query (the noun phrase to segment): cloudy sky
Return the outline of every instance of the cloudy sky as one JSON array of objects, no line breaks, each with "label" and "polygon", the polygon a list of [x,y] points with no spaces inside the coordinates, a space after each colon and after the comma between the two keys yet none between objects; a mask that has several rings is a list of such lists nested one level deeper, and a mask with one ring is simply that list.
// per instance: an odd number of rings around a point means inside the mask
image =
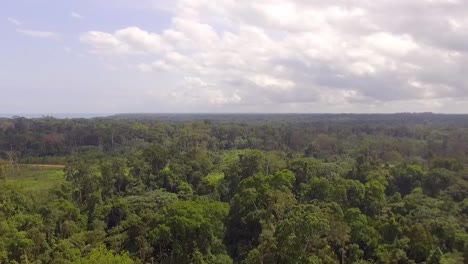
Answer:
[{"label": "cloudy sky", "polygon": [[133,112],[425,112],[468,113],[468,2],[463,0],[217,0],[5,0],[0,5],[0,93],[0,113],[110,113]]}]

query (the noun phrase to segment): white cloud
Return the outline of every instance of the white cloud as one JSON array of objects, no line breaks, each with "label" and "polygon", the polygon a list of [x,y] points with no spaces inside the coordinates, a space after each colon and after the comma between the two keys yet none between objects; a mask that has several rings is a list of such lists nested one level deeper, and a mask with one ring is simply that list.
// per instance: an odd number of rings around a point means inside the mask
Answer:
[{"label": "white cloud", "polygon": [[8,22],[16,26],[21,26],[22,24],[20,21],[14,18],[10,17],[8,17],[7,20]]},{"label": "white cloud", "polygon": [[285,91],[289,90],[293,88],[295,84],[292,81],[285,79],[276,78],[276,77],[264,74],[257,74],[253,76],[250,79],[254,84],[262,88],[269,89],[271,89],[275,91]]},{"label": "white cloud", "polygon": [[418,48],[417,44],[413,42],[412,38],[409,35],[397,36],[384,32],[380,32],[365,37],[364,42],[371,47],[375,49],[389,54],[393,56],[401,56],[405,55],[409,52],[414,50]]},{"label": "white cloud", "polygon": [[376,70],[373,66],[368,63],[364,62],[355,62],[350,65],[350,71],[354,73],[354,74],[361,75],[372,74],[376,72]]},{"label": "white cloud", "polygon": [[235,93],[229,96],[224,95],[222,91],[220,90],[212,90],[214,91],[209,91],[208,96],[208,100],[211,104],[218,105],[222,106],[228,104],[236,104],[241,103],[242,99],[239,95]]},{"label": "white cloud", "polygon": [[128,27],[118,30],[113,33],[109,33],[97,31],[92,31],[84,33],[80,37],[81,42],[90,45],[92,48],[92,52],[112,54],[124,54],[159,53],[170,48],[161,40],[159,35],[142,30],[137,27]]},{"label": "white cloud", "polygon": [[162,60],[158,60],[150,64],[145,63],[141,63],[137,66],[139,70],[143,72],[162,71],[167,71],[171,70],[172,67]]},{"label": "white cloud", "polygon": [[[157,32],[151,32],[139,27],[126,27],[113,32],[90,31],[81,35],[81,41],[88,46],[92,52],[109,55],[127,55],[130,62],[137,61],[134,68],[156,78],[165,77],[166,96],[171,96],[177,103],[184,102],[205,109],[208,105],[219,106],[239,105],[270,108],[277,104],[297,107],[304,104],[304,110],[312,104],[330,110],[334,105],[363,107],[382,104],[389,109],[394,109],[391,105],[408,105],[404,102],[417,102],[418,107],[436,107],[452,98],[468,98],[468,80],[465,63],[468,58],[468,4],[462,1],[416,1],[396,0],[392,1],[344,0],[333,1],[277,0],[248,1],[244,0],[179,0],[165,9],[173,14],[169,26]],[[419,100],[428,100],[431,104],[422,104]]]},{"label": "white cloud", "polygon": [[137,27],[127,27],[129,28],[122,29],[115,32],[114,36],[121,41],[127,44],[133,50],[137,52],[140,51],[152,53],[158,53],[165,49],[165,44],[161,40],[160,36],[158,34],[150,33],[146,31],[142,30]]},{"label": "white cloud", "polygon": [[70,16],[73,18],[80,19],[84,19],[85,17],[77,12],[73,11],[70,13]]},{"label": "white cloud", "polygon": [[25,35],[26,36],[37,38],[56,38],[60,37],[60,34],[55,32],[49,31],[30,30],[28,29],[18,29],[17,31],[21,34]]}]

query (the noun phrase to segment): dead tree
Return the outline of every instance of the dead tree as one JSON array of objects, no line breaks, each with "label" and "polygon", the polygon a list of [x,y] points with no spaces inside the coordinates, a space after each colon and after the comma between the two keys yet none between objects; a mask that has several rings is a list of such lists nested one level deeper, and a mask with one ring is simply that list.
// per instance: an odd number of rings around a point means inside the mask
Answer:
[{"label": "dead tree", "polygon": [[13,147],[14,146],[10,145],[10,150],[11,151],[7,152],[8,162],[8,169],[11,176],[15,171],[17,176],[20,172],[19,164],[18,163],[17,152],[15,151],[13,151]]}]

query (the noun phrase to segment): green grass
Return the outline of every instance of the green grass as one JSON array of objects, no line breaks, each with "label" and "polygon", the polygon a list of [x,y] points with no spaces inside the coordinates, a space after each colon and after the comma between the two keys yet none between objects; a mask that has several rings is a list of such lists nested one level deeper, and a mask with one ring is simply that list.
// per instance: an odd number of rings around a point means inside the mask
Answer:
[{"label": "green grass", "polygon": [[220,172],[222,173],[212,173],[206,176],[205,179],[206,180],[207,180],[210,185],[216,185],[220,180],[224,178],[224,173]]},{"label": "green grass", "polygon": [[24,165],[20,165],[20,170],[18,174],[15,173],[7,176],[6,185],[14,189],[29,195],[40,195],[45,194],[61,183],[64,179],[64,175],[63,171],[62,166],[54,166]]}]

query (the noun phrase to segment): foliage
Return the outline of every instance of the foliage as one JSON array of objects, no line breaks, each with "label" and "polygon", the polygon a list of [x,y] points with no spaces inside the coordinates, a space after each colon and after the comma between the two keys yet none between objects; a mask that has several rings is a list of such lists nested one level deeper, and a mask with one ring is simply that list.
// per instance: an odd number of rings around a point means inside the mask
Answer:
[{"label": "foliage", "polygon": [[[394,115],[319,115],[171,116],[154,118],[117,116],[112,118],[59,120],[51,118],[33,119],[17,118],[0,120],[0,263],[213,263],[338,263],[343,264],[366,263],[399,264],[424,263],[468,263],[468,169],[464,167],[468,159],[468,120],[466,116],[419,114]],[[18,155],[19,167],[6,160],[12,148]]]}]

